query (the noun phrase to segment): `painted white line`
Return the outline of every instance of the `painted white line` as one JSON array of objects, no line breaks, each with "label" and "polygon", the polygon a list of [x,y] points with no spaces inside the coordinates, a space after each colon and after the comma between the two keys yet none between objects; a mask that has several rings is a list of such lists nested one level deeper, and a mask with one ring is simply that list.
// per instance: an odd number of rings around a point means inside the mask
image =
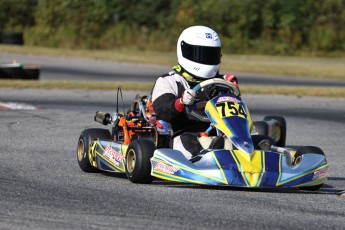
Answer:
[{"label": "painted white line", "polygon": [[0,110],[35,110],[39,109],[35,106],[28,104],[24,103],[10,102],[0,102]]}]

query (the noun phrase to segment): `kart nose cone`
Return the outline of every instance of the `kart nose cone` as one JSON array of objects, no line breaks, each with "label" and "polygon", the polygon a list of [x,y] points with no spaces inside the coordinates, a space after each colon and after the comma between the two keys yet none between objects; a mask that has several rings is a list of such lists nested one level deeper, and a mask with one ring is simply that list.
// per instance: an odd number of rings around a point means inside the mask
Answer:
[{"label": "kart nose cone", "polygon": [[248,149],[250,148],[250,147],[249,143],[246,142],[245,141],[243,146]]},{"label": "kart nose cone", "polygon": [[254,147],[252,141],[250,140],[246,140],[240,139],[237,137],[232,137],[231,140],[233,143],[238,149],[250,154],[254,151]]}]

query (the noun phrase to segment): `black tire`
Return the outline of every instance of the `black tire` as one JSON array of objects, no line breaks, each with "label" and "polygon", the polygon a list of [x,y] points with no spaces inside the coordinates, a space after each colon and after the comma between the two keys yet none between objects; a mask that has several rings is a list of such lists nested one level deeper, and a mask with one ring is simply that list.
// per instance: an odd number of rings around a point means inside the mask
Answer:
[{"label": "black tire", "polygon": [[26,77],[23,79],[33,80],[37,80],[39,79],[40,71],[40,67],[34,66],[28,66],[30,67],[25,67],[23,68],[26,74]]},{"label": "black tire", "polygon": [[91,165],[89,158],[90,145],[92,144],[92,141],[98,139],[96,138],[103,139],[111,139],[110,133],[109,130],[103,129],[99,129],[93,128],[95,129],[87,129],[82,132],[79,138],[77,148],[77,157],[78,163],[81,169],[85,172],[98,172],[98,169]]},{"label": "black tire", "polygon": [[25,78],[26,74],[22,67],[23,66],[1,66],[1,72],[2,76],[0,77],[7,79],[21,79]]},{"label": "black tire", "polygon": [[258,132],[258,135],[261,135],[268,136],[268,126],[266,122],[262,121],[255,121],[254,124],[256,132]]},{"label": "black tire", "polygon": [[277,146],[281,147],[285,147],[286,143],[286,133],[287,127],[285,118],[281,116],[265,116],[264,119],[264,121],[267,121],[272,119],[277,120],[280,126],[280,135],[279,139],[276,144]]},{"label": "black tire", "polygon": [[[318,147],[314,146],[304,146],[300,148],[299,148],[296,153],[293,161],[293,165],[294,165],[298,164],[301,159],[302,156],[306,154],[312,154],[310,153],[316,154],[325,155],[323,151]],[[319,189],[323,186],[323,184],[319,184],[319,185],[304,187],[303,187],[298,188],[302,190],[315,191]]]},{"label": "black tire", "polygon": [[8,76],[8,74],[6,73],[6,69],[5,71],[3,67],[0,67],[0,79],[9,79],[12,77]]},{"label": "black tire", "polygon": [[8,64],[10,65],[1,65],[0,68],[0,78],[10,79],[14,79],[33,80],[37,80],[39,79],[40,71],[40,67],[36,66],[23,66],[19,64],[12,64],[14,65]]},{"label": "black tire", "polygon": [[127,150],[126,159],[126,173],[129,180],[134,183],[138,183],[147,184],[152,182],[153,178],[151,175],[151,164],[150,159],[153,155],[156,148],[154,142],[148,139],[138,139],[132,141],[129,146]]},{"label": "black tire", "polygon": [[2,32],[1,35],[1,43],[6,44],[22,45],[24,44],[23,33],[21,32]]}]

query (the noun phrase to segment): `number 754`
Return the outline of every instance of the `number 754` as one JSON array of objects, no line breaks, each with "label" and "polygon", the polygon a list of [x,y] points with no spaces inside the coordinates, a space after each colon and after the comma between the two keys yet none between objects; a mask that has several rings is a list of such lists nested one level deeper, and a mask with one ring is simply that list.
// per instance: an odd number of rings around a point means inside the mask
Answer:
[{"label": "number 754", "polygon": [[223,117],[235,116],[239,116],[245,118],[246,120],[247,116],[246,111],[243,106],[243,105],[237,103],[231,102],[224,102],[216,105],[217,107],[218,113],[222,114]]}]

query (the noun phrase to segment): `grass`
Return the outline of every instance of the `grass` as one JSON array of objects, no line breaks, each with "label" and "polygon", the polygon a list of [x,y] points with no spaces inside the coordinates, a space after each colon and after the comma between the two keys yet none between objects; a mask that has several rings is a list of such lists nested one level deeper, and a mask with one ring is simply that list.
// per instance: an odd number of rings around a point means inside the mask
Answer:
[{"label": "grass", "polygon": [[[255,55],[229,55],[225,54],[222,59],[221,72],[240,72],[290,76],[298,76],[318,78],[341,79],[345,80],[345,58],[318,58],[273,56]],[[176,64],[176,54],[173,52],[159,52],[149,51],[127,50],[73,50],[69,49],[23,46],[18,46],[0,45],[0,50],[6,52],[27,54],[72,57],[79,57],[103,60],[140,63],[164,65],[169,66]]]},{"label": "grass", "polygon": [[0,88],[5,88],[24,89],[28,88],[41,89],[61,89],[68,90],[73,89],[96,90],[114,90],[120,87],[121,89],[126,90],[133,90],[144,91],[149,90],[153,87],[153,83],[149,83],[133,84],[133,82],[103,82],[77,81],[55,80],[9,80],[0,80]]},{"label": "grass", "polygon": [[[128,90],[149,91],[152,89],[153,83],[144,83],[135,85],[131,82],[106,82],[106,84],[103,82],[90,82],[72,81],[42,80],[38,81],[30,80],[22,81],[24,80],[0,80],[0,88],[5,88],[24,89],[28,88],[45,89],[75,89],[98,90],[115,90],[120,87],[124,90]],[[345,97],[345,91],[344,87],[314,87],[300,86],[276,86],[272,87],[266,86],[264,87],[256,85],[242,85],[241,88],[241,94],[276,94],[285,95],[308,96],[336,97]]]},{"label": "grass", "polygon": [[301,77],[322,78],[345,80],[345,59],[323,59],[313,58],[289,57],[279,57],[245,56],[229,57],[225,56],[225,60],[223,66],[225,62],[227,64],[238,72],[258,73],[263,74],[267,74],[281,76]]}]

